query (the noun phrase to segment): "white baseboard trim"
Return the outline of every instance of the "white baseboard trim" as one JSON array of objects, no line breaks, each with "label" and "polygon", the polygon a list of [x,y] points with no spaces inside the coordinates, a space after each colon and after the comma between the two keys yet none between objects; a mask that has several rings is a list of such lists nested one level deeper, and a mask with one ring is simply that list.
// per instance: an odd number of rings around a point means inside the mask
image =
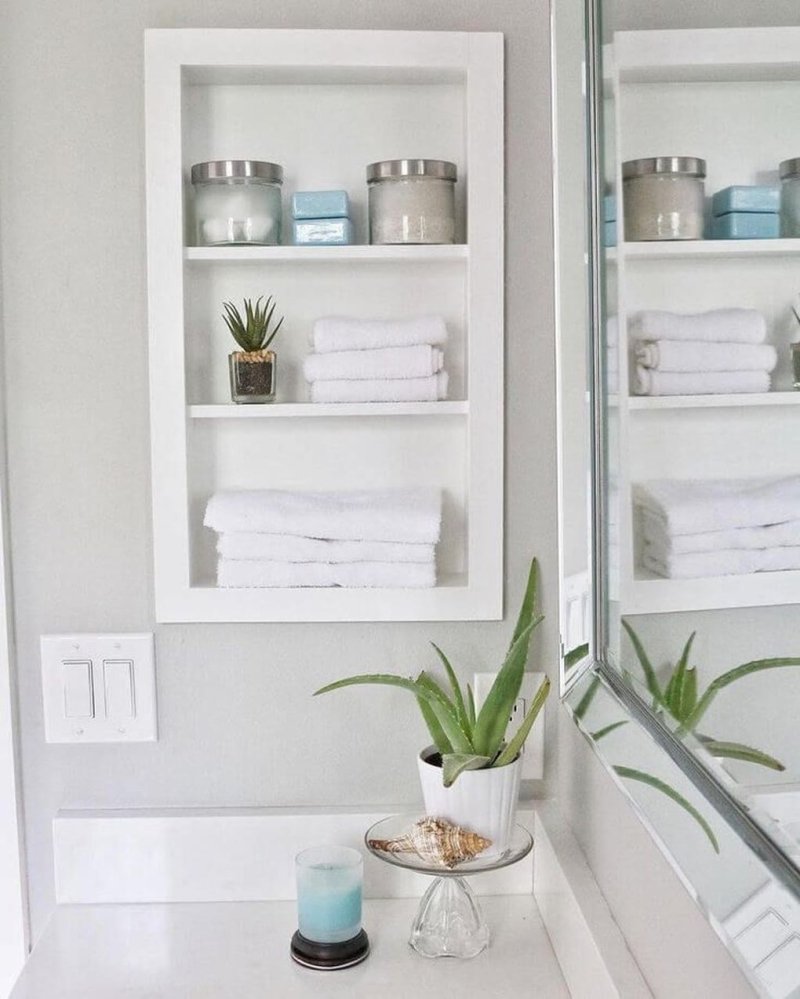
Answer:
[{"label": "white baseboard trim", "polygon": [[537,802],[535,821],[536,863],[534,870],[534,892],[538,907],[571,994],[576,999],[652,999],[652,994],[619,929],[576,840],[554,801]]},{"label": "white baseboard trim", "polygon": [[[266,808],[262,809],[205,809],[61,811],[54,820],[55,889],[58,904],[293,900],[295,896],[294,855],[304,848],[328,842],[362,848],[364,833],[374,821],[404,809],[378,811],[352,808],[328,812],[317,809]],[[367,854],[365,861],[365,896],[374,898],[419,897],[430,884],[430,878],[393,867]],[[529,894],[533,889],[533,854],[511,867],[471,878],[471,886],[478,895]],[[533,810],[520,811],[518,820],[533,832]]]}]

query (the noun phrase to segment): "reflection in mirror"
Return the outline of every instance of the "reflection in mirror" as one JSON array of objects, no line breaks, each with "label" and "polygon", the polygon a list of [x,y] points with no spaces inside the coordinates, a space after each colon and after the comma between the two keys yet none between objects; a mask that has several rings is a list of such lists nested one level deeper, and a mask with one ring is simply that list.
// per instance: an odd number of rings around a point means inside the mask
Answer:
[{"label": "reflection in mirror", "polygon": [[613,615],[604,658],[641,683],[653,712],[751,812],[790,858],[800,857],[800,739],[794,706],[800,702],[800,426],[793,380],[791,343],[800,338],[796,310],[800,229],[794,210],[794,162],[800,154],[797,132],[784,123],[800,119],[800,27],[685,29],[671,22],[671,30],[637,30],[632,3],[604,6],[605,215],[604,221],[607,316],[603,333],[608,376],[618,378],[607,394],[609,566],[619,575],[608,596]]},{"label": "reflection in mirror", "polygon": [[761,993],[773,999],[796,995],[800,985],[800,902],[773,879],[754,853],[709,805],[686,776],[641,727],[634,722],[596,674],[585,674],[571,690],[566,703],[581,731],[608,764],[639,815],[663,845],[673,867],[709,919],[710,923]]}]

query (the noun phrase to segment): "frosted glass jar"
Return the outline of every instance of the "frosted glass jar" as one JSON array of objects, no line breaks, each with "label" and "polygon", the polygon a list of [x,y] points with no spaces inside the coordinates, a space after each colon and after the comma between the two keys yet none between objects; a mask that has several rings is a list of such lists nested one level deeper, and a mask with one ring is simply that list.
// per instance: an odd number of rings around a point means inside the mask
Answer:
[{"label": "frosted glass jar", "polygon": [[199,163],[192,166],[191,178],[195,193],[194,203],[197,245],[249,244],[260,245],[275,245],[280,243],[282,166],[264,161],[242,160],[225,160]]},{"label": "frosted glass jar", "polygon": [[448,161],[415,159],[378,161],[367,166],[370,236],[371,244],[452,244],[455,240],[455,202],[454,191],[457,174],[456,165]]},{"label": "frosted glass jar", "polygon": [[706,175],[706,162],[696,157],[654,157],[628,161],[622,164],[625,240],[631,241],[678,240],[702,240],[704,233],[704,179]]},{"label": "frosted glass jar", "polygon": [[800,158],[794,158],[780,162],[779,171],[781,182],[780,209],[780,231],[782,237],[800,237]]}]

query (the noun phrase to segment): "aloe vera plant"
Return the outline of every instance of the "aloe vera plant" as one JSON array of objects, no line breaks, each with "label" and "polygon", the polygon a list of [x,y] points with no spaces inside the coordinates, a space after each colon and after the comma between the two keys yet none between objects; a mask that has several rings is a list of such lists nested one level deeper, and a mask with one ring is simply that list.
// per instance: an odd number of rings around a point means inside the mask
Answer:
[{"label": "aloe vera plant", "polygon": [[245,353],[253,353],[268,349],[283,323],[283,317],[272,327],[272,321],[276,305],[271,295],[265,301],[261,295],[253,305],[252,299],[243,299],[244,317],[232,302],[223,302],[224,311],[223,318],[235,341]]},{"label": "aloe vera plant", "polygon": [[513,707],[519,695],[528,656],[531,634],[543,618],[536,614],[538,571],[537,560],[533,559],[521,608],[506,657],[480,710],[476,711],[474,696],[469,683],[463,691],[452,666],[443,651],[432,643],[447,677],[447,686],[443,685],[424,670],[415,679],[389,674],[364,674],[348,677],[320,688],[315,695],[353,685],[378,684],[398,687],[413,694],[435,745],[442,758],[443,782],[449,788],[463,771],[505,766],[516,759],[549,693],[550,683],[546,677],[535,694],[530,707],[513,737],[507,741],[505,737]]},{"label": "aloe vera plant", "polygon": [[689,733],[695,736],[713,757],[742,760],[778,771],[786,769],[781,762],[763,751],[741,743],[719,740],[698,731],[698,725],[718,694],[733,683],[753,674],[778,668],[800,666],[800,657],[783,657],[755,660],[739,665],[715,678],[701,693],[698,689],[697,671],[689,663],[695,632],[690,635],[675,666],[670,671],[666,684],[662,685],[639,637],[629,623],[623,620],[622,624],[631,642],[644,675],[647,688],[652,698],[652,708],[658,714],[667,714],[679,724],[674,734],[679,737]]}]

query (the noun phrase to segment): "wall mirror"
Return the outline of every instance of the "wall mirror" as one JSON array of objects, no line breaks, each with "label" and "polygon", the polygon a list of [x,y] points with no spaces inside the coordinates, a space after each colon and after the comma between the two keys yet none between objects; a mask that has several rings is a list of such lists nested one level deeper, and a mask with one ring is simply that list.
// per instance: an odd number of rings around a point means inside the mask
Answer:
[{"label": "wall mirror", "polygon": [[[554,3],[553,50],[559,407],[562,689],[573,717],[624,786],[710,919],[760,993],[770,996],[800,996],[800,430],[800,268],[800,11],[795,3],[654,4],[628,0]],[[575,180],[585,165],[585,193]]]}]

